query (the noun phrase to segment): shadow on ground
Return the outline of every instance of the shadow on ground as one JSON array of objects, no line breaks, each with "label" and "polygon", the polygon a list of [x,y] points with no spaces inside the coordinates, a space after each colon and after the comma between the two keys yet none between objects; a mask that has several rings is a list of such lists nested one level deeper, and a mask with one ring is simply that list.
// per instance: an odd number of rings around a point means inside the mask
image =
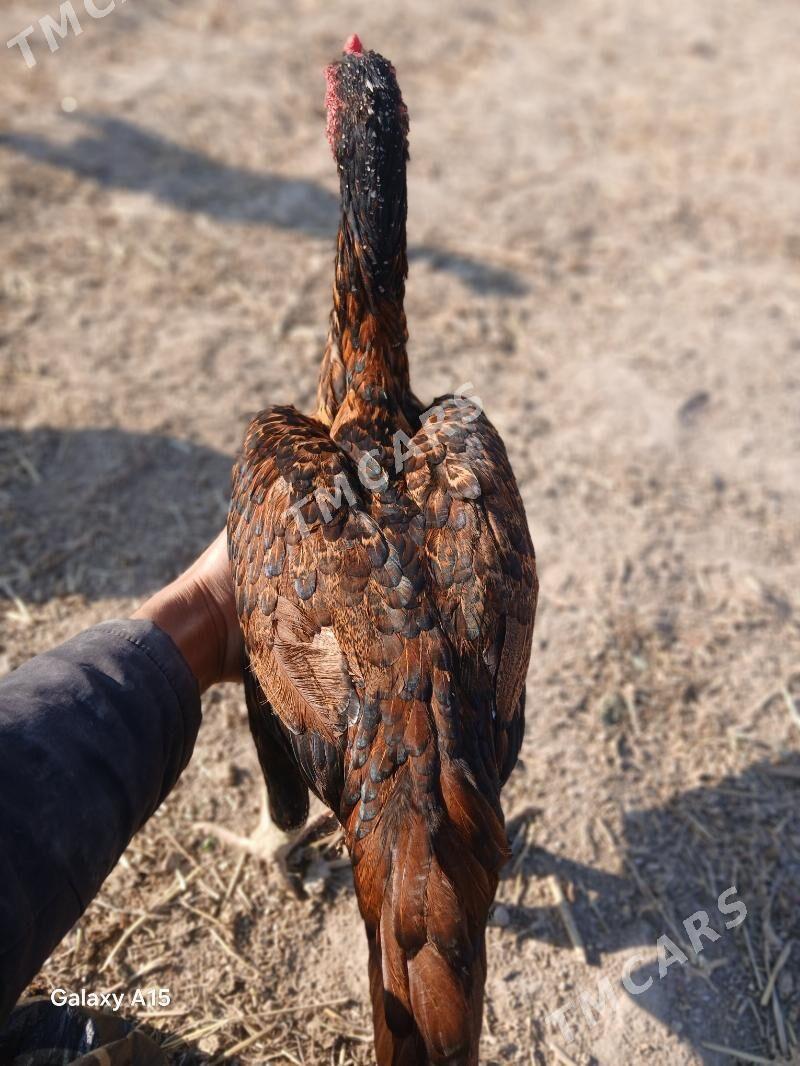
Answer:
[{"label": "shadow on ground", "polygon": [[[800,758],[779,762],[756,762],[740,775],[676,795],[662,807],[632,811],[625,816],[620,850],[624,857],[624,872],[617,876],[535,848],[535,813],[523,814],[508,824],[511,840],[527,824],[526,837],[533,845],[505,875],[536,879],[554,875],[567,890],[571,910],[585,944],[588,964],[584,986],[569,993],[576,999],[583,992],[597,1000],[599,971],[593,969],[605,957],[604,974],[610,970],[622,1003],[622,1015],[643,1008],[692,1046],[699,1060],[710,1066],[731,1060],[703,1046],[710,1042],[762,1055],[772,1053],[766,1034],[759,1046],[753,1046],[753,1031],[775,1036],[773,1005],[757,1006],[771,969],[786,943],[793,944],[783,966],[784,980],[776,986],[782,1016],[797,1028],[800,973]],[[572,950],[556,906],[522,907],[509,906],[511,931],[521,940],[533,938]],[[694,958],[684,921],[701,910],[708,913],[710,926],[719,937]],[[660,977],[655,945],[662,935],[667,935],[690,960],[671,964]],[[748,917],[737,928],[725,928],[736,915],[720,913],[719,896],[734,885],[737,889],[726,902],[743,901]],[[620,987],[626,957],[613,961],[608,956],[640,948],[630,970],[631,980],[644,991],[634,996]],[[569,1013],[570,1023],[579,1029],[588,1025],[577,1007]],[[790,683],[798,687],[793,696],[800,699],[800,673]],[[754,1031],[754,1009],[759,1023]]]},{"label": "shadow on ground", "polygon": [[[70,171],[104,186],[142,192],[186,212],[201,213],[223,222],[268,225],[299,231],[311,236],[333,240],[338,220],[338,198],[314,182],[253,171],[224,163],[155,134],[127,120],[91,113],[67,116],[65,120],[82,123],[89,130],[66,144],[59,144],[37,134],[0,133],[0,144],[33,160]],[[427,261],[434,270],[450,272],[477,294],[519,296],[527,292],[523,281],[513,272],[449,250],[418,245],[409,250],[410,260]]]},{"label": "shadow on ground", "polygon": [[29,432],[0,428],[0,596],[14,594],[29,602],[43,602],[56,596],[78,593],[91,598],[142,595],[172,577],[212,539],[225,522],[232,459],[210,448],[167,436],[132,433],[116,429],[60,430],[41,428]]}]

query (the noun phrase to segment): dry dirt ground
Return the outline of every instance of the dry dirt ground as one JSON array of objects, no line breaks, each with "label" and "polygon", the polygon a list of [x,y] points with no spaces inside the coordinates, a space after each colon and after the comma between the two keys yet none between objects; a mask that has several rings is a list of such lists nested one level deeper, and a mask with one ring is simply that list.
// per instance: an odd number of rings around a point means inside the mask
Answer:
[{"label": "dry dirt ground", "polygon": [[[492,929],[482,1062],[676,1066],[733,1062],[713,1044],[740,1050],[742,1062],[797,1061],[800,1030],[800,143],[800,7],[795,0],[566,0],[562,3],[321,4],[320,0],[132,0],[96,21],[74,0],[83,28],[51,55],[38,28],[31,42],[38,65],[28,71],[16,47],[2,56],[0,155],[0,419],[0,659],[3,671],[99,619],[122,614],[199,551],[223,522],[231,458],[251,412],[272,401],[310,404],[326,325],[338,190],[323,132],[321,69],[351,31],[395,60],[412,118],[410,323],[413,384],[427,398],[470,381],[505,438],[526,502],[540,563],[542,594],[529,686],[527,742],[505,798],[516,850]],[[210,818],[245,832],[258,820],[259,781],[239,689],[225,686],[209,694],[194,759],[168,803],[132,843],[101,895],[43,970],[33,987],[168,988],[173,1002],[163,1016],[130,1010],[204,1061],[245,1043],[240,1062],[370,1063],[364,939],[346,876],[320,899],[284,900],[255,860],[242,863],[195,826]],[[58,4],[2,1],[0,35],[6,40]],[[703,908],[721,937],[693,958],[682,920]],[[547,1018],[583,995],[595,998],[608,977],[617,1007],[568,1011],[569,1034]],[[715,901],[733,884],[749,913],[739,928],[727,930]],[[659,978],[655,942],[666,933],[691,957]],[[637,984],[656,979],[636,997],[619,984],[627,962]],[[563,915],[571,914],[584,948],[573,947]]]}]

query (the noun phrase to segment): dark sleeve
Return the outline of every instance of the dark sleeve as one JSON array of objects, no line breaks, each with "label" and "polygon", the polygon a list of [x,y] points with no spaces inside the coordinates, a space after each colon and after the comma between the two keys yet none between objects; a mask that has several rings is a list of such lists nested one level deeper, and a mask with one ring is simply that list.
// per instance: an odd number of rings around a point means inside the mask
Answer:
[{"label": "dark sleeve", "polygon": [[128,620],[103,623],[29,662],[0,681],[0,1023],[6,1017],[22,990],[89,904],[133,836],[169,793],[190,757],[200,723],[200,701],[196,680],[172,640],[152,623]]}]

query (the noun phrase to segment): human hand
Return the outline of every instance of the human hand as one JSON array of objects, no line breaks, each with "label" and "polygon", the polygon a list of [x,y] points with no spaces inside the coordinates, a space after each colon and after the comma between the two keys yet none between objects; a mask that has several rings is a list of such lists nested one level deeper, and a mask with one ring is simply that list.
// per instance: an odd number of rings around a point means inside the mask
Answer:
[{"label": "human hand", "polygon": [[219,535],[189,568],[171,583],[156,593],[134,612],[133,618],[150,620],[169,635],[183,655],[197,680],[201,692],[219,681],[238,681],[242,679],[243,641],[236,610],[227,549],[226,534],[224,529]]}]

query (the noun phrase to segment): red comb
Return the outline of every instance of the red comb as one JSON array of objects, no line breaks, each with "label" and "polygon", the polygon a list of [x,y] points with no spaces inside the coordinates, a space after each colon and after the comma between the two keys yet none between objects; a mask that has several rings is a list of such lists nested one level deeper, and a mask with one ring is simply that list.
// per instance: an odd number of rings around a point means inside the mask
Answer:
[{"label": "red comb", "polygon": [[353,34],[346,42],[344,46],[344,54],[363,54],[363,46],[358,34]]}]

